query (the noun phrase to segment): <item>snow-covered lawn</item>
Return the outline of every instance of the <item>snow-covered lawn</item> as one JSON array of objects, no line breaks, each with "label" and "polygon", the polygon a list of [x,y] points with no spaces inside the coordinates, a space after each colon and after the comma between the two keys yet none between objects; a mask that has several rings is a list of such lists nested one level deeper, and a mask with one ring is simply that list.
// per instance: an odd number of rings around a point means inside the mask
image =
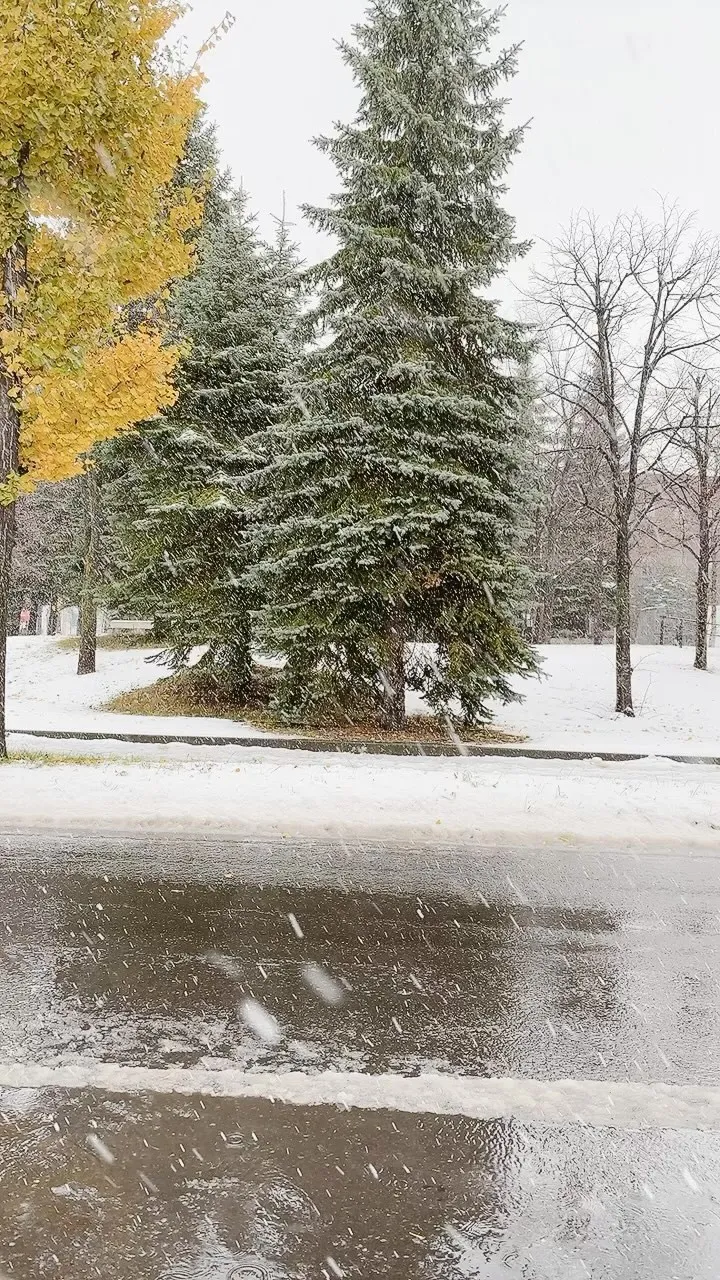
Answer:
[{"label": "snow-covered lawn", "polygon": [[563,645],[542,647],[543,675],[540,680],[518,682],[525,703],[498,710],[498,723],[526,736],[534,745],[556,748],[641,750],[653,753],[686,749],[693,754],[720,755],[720,649],[711,652],[709,672],[698,672],[693,667],[694,651],[688,647],[633,647],[635,720],[614,712],[614,650],[612,646]]},{"label": "snow-covered lawn", "polygon": [[99,731],[112,733],[133,732],[155,734],[187,733],[212,736],[264,736],[253,728],[231,720],[205,718],[132,716],[105,712],[98,709],[118,694],[150,685],[169,673],[167,669],[147,660],[152,650],[98,650],[96,674],[82,677],[76,675],[77,652],[64,649],[55,639],[39,637],[10,637],[8,656],[8,727],[13,731],[42,729],[67,732]]},{"label": "snow-covered lawn", "polygon": [[[191,831],[243,835],[336,837],[346,833],[436,841],[469,840],[479,845],[557,841],[638,846],[656,843],[716,847],[720,844],[720,768],[652,760],[621,764],[525,760],[385,758],[235,747],[143,749],[109,743],[97,750],[110,758],[94,767],[15,764],[0,767],[0,828]],[[720,672],[695,673],[690,650],[664,649],[635,650],[637,720],[631,721],[612,712],[612,649],[568,646],[545,650],[545,678],[526,683],[527,703],[501,712],[500,723],[527,734],[533,744],[551,747],[620,748],[720,755]],[[124,730],[242,737],[242,727],[232,721],[111,715],[96,708],[116,693],[152,683],[163,672],[140,651],[101,651],[97,676],[80,678],[74,674],[76,656],[47,639],[10,640],[9,717],[13,729],[120,732]],[[44,748],[43,742],[15,737],[15,749]],[[142,757],[141,763],[118,760],[121,751]],[[84,753],[83,743],[69,744],[63,749]]]},{"label": "snow-covered lawn", "polygon": [[[636,719],[632,720],[614,713],[614,652],[611,646],[549,646],[542,649],[543,677],[518,683],[525,699],[524,704],[497,709],[498,725],[526,736],[530,744],[544,747],[592,750],[623,750],[720,755],[720,650],[711,653],[711,672],[695,672],[691,648],[634,648]],[[176,717],[127,716],[99,711],[98,707],[119,693],[151,684],[166,673],[141,650],[98,652],[98,675],[80,678],[75,675],[76,654],[60,648],[55,640],[32,638],[11,638],[9,653],[9,724],[12,730],[39,729],[74,731],[173,733],[215,736],[260,736],[257,730],[234,721]],[[410,710],[423,710],[415,699],[410,698]]]},{"label": "snow-covered lawn", "polygon": [[234,761],[215,762],[213,749],[207,763],[103,763],[96,766],[0,765],[0,830],[32,829],[154,832],[332,838],[394,838],[421,841],[470,841],[479,846],[565,842],[630,848],[660,844],[717,848],[720,843],[720,769],[652,760],[621,764],[546,762],[522,760],[389,758],[307,753],[272,749],[233,748]]}]

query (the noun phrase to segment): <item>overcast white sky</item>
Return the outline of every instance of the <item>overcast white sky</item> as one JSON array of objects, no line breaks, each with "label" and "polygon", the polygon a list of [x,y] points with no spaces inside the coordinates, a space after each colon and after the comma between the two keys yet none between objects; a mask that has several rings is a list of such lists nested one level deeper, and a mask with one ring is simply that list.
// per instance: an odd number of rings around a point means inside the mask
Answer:
[{"label": "overcast white sky", "polygon": [[[586,206],[606,218],[623,209],[657,210],[658,192],[696,213],[703,229],[720,232],[720,165],[718,161],[718,56],[720,52],[720,2],[710,0],[508,0],[503,43],[523,42],[520,73],[510,89],[512,122],[532,119],[531,130],[513,171],[507,203],[517,218],[521,236],[538,240],[553,236],[575,210]],[[335,184],[334,168],[311,145],[310,138],[331,128],[333,120],[352,118],[357,95],[334,44],[363,15],[366,0],[197,0],[182,30],[193,53],[230,6],[238,21],[231,32],[205,60],[207,103],[219,129],[225,160],[248,191],[266,233],[286,191],[289,210],[297,217],[296,236],[307,259],[320,257],[324,246],[294,212],[301,202],[323,203]]]}]

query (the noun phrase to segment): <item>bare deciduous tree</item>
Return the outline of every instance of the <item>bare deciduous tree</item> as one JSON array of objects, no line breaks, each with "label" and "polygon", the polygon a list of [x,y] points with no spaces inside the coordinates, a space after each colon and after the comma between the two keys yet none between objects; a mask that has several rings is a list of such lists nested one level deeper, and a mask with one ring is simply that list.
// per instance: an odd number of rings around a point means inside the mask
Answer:
[{"label": "bare deciduous tree", "polygon": [[559,413],[550,404],[538,443],[535,466],[538,495],[534,511],[529,557],[534,570],[536,601],[533,622],[533,642],[540,643],[551,641],[558,625],[571,630],[572,622],[599,644],[608,625],[608,569],[612,577],[612,554],[609,515],[609,487],[594,425],[583,411],[582,405],[565,405]]},{"label": "bare deciduous tree", "polygon": [[697,564],[696,595],[696,642],[695,667],[700,670],[708,670],[708,627],[710,606],[712,565],[720,552],[720,387],[710,374],[698,371],[687,378],[668,415],[667,432],[670,448],[667,453],[662,478],[666,497],[656,517],[657,528],[666,539],[680,545],[692,555]]},{"label": "bare deciduous tree", "polygon": [[635,215],[619,217],[609,228],[601,228],[589,214],[576,219],[562,239],[551,248],[548,270],[537,275],[536,300],[552,357],[548,363],[548,393],[565,403],[582,403],[597,427],[612,496],[610,512],[615,544],[616,633],[616,707],[619,712],[633,716],[630,598],[633,538],[661,494],[658,485],[644,483],[652,470],[656,469],[669,442],[663,433],[668,401],[679,381],[681,361],[686,366],[720,343],[720,252],[716,242],[694,232],[691,221],[670,208],[656,226]]}]

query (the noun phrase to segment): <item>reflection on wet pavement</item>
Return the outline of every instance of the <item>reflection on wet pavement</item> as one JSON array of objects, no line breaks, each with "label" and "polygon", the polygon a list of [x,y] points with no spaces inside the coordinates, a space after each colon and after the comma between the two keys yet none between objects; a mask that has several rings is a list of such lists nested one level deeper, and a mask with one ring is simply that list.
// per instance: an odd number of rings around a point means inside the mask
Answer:
[{"label": "reflection on wet pavement", "polygon": [[[191,847],[102,842],[8,842],[0,867],[0,1064],[148,1066],[163,1070],[202,1066],[219,1079],[225,1070],[316,1073],[321,1070],[514,1077],[519,1091],[527,1080],[718,1084],[720,891],[715,858],[400,849],[252,845]],[[520,1122],[378,1109],[371,1111],[173,1094],[159,1095],[20,1089],[0,1092],[0,1273],[19,1280],[130,1280],[375,1280],[447,1280],[464,1277],[521,1280],[715,1280],[720,1273],[720,1132],[671,1128],[661,1107],[646,1130],[625,1117],[623,1128],[575,1123],[546,1127],[531,1102]]]},{"label": "reflection on wet pavement", "polygon": [[[668,896],[655,888],[651,867],[643,889],[625,893],[624,908],[607,898],[607,867],[589,881],[581,864],[575,876],[575,902],[534,902],[515,878],[485,870],[484,886],[449,893],[441,887],[422,895],[323,888],[260,887],[219,878],[193,882],[124,874],[110,861],[106,872],[37,868],[0,870],[0,1019],[6,1060],[42,1062],[72,1061],[77,1056],[155,1066],[174,1064],[273,1068],[419,1071],[427,1067],[479,1075],[715,1083],[720,1036],[718,891],[712,876],[703,893],[667,912]],[[248,997],[262,1003],[282,1029],[280,1044],[263,1043],[240,1014]],[[303,977],[307,963],[318,965],[345,994],[344,1002],[327,1002]]]},{"label": "reflection on wet pavement", "polygon": [[[84,1280],[95,1273],[107,1280],[228,1280],[244,1276],[299,1280],[325,1276],[412,1278],[493,1277],[497,1280],[617,1280],[652,1276],[654,1280],[715,1280],[720,1270],[720,1219],[716,1191],[720,1169],[720,1134],[634,1133],[577,1126],[566,1132],[499,1122],[285,1107],[269,1102],[129,1099],[27,1093],[0,1096],[0,1263],[10,1276]],[[97,1134],[112,1165],[97,1157],[87,1144],[88,1134]]]}]

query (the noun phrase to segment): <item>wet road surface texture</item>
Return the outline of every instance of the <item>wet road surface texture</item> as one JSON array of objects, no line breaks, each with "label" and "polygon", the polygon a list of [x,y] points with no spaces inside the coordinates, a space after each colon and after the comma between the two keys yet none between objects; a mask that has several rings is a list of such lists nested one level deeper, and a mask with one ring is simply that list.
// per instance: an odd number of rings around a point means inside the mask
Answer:
[{"label": "wet road surface texture", "polygon": [[[672,1106],[654,1121],[590,1123],[580,1098],[574,1120],[561,1124],[531,1106],[546,1081],[574,1080],[597,1094],[604,1082],[631,1082],[643,1098],[663,1083],[694,1099],[690,1085],[717,1097],[720,1032],[720,883],[716,857],[401,848],[394,846],[142,843],[104,840],[52,841],[2,838],[0,845],[0,1272],[13,1277],[146,1277],[150,1280],[308,1280],[312,1277],[503,1277],[507,1280],[631,1280],[714,1280],[720,1272],[720,1129],[689,1107],[674,1124]],[[388,1110],[381,1087],[372,1106],[310,1105],[314,1077],[328,1071],[367,1075],[502,1077],[517,1082],[518,1114],[440,1114],[442,1106]],[[204,1097],[192,1085],[210,1074],[224,1084],[263,1074],[265,1097]],[[272,1080],[287,1072],[303,1073],[296,1105],[272,1101]],[[59,1088],[62,1071],[76,1069],[107,1078],[110,1087]],[[123,1087],[133,1067],[154,1068],[158,1091],[139,1093]],[[41,1071],[41,1088],[8,1088],[9,1066]]]}]

